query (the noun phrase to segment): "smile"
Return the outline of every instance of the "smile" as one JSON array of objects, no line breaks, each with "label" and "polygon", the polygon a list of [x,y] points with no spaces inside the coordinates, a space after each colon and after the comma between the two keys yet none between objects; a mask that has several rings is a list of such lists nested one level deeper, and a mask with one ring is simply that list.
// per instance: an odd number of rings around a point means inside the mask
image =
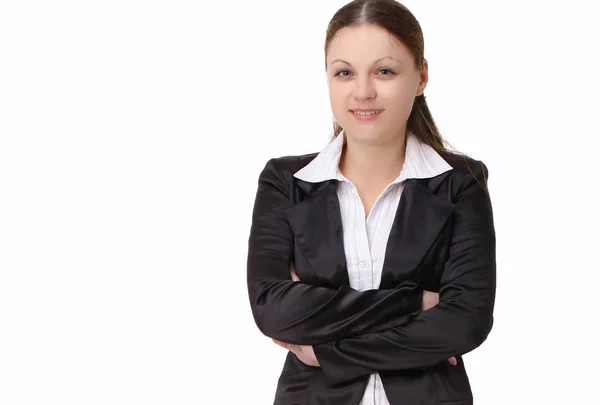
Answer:
[{"label": "smile", "polygon": [[361,116],[367,116],[379,114],[382,110],[363,111],[355,111],[351,110],[352,113]]},{"label": "smile", "polygon": [[352,114],[357,120],[362,121],[370,121],[376,119],[383,110],[368,110],[358,111],[350,110]]}]

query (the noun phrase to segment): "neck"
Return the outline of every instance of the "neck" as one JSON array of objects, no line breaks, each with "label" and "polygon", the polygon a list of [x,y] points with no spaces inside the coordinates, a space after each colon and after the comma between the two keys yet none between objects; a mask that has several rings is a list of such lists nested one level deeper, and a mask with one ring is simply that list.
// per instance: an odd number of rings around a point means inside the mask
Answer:
[{"label": "neck", "polygon": [[404,130],[401,136],[397,136],[388,141],[377,143],[357,142],[351,137],[346,137],[346,143],[339,164],[340,170],[344,176],[355,182],[383,183],[388,184],[399,176],[403,166],[405,157],[406,139],[406,134]]}]

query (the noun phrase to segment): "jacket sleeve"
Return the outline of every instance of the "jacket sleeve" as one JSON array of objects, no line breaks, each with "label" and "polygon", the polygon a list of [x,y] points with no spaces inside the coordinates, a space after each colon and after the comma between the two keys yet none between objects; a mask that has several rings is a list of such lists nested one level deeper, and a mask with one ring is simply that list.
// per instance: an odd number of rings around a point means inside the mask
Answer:
[{"label": "jacket sleeve", "polygon": [[258,328],[266,336],[290,343],[309,345],[339,340],[343,338],[373,331],[381,331],[407,322],[421,310],[422,292],[415,283],[398,286],[394,289],[382,290],[357,291],[348,286],[341,286],[337,289],[311,285],[293,281],[290,274],[290,264],[293,258],[294,239],[284,211],[291,205],[288,189],[272,158],[266,165],[259,177],[259,182],[252,217],[247,263],[247,283],[251,309]]},{"label": "jacket sleeve", "polygon": [[314,351],[324,373],[334,381],[342,381],[377,372],[392,370],[423,369],[441,362],[452,356],[462,355],[475,349],[485,341],[492,327],[496,282],[495,235],[491,203],[486,185],[488,174],[486,166],[479,161],[480,168],[474,170],[474,176],[468,176],[461,186],[456,198],[450,249],[440,282],[439,303],[434,307],[419,314],[407,324],[391,328],[385,331],[370,333],[314,346]]}]

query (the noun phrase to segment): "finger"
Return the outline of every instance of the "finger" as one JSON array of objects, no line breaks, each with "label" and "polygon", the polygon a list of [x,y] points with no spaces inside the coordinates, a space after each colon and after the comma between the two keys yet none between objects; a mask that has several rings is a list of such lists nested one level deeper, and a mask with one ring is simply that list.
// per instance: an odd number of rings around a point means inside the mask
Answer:
[{"label": "finger", "polygon": [[299,345],[291,344],[274,339],[272,339],[274,343],[275,343],[288,350],[298,355],[300,352],[301,354],[301,350]]},{"label": "finger", "polygon": [[282,347],[286,349],[288,349],[288,344],[284,342],[274,339],[272,339],[273,342]]},{"label": "finger", "polygon": [[457,361],[455,357],[452,357],[448,359],[448,361],[451,365],[455,366],[457,365]]},{"label": "finger", "polygon": [[308,345],[301,345],[300,348],[304,355],[309,359],[310,359],[311,364],[314,365],[318,364],[318,361],[314,352],[314,348],[312,346]]},{"label": "finger", "polygon": [[320,367],[320,364],[314,359],[313,359],[309,356],[308,356],[303,352],[298,352],[300,353],[295,353],[296,357],[301,361],[308,366],[313,367]]},{"label": "finger", "polygon": [[300,281],[300,280],[295,271],[293,270],[291,270],[291,276],[293,281]]}]

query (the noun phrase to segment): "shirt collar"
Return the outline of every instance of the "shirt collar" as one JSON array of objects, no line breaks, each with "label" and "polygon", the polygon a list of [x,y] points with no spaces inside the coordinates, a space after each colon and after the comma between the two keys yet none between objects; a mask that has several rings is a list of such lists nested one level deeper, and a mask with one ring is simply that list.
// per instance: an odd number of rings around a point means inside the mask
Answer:
[{"label": "shirt collar", "polygon": [[[398,183],[411,178],[429,178],[434,177],[452,169],[452,168],[432,147],[419,141],[417,137],[411,132],[407,132],[407,139],[404,165],[399,176],[393,183]],[[330,144],[326,147],[308,164],[294,174],[294,177],[312,183],[322,182],[328,180],[337,180],[342,181],[346,180],[339,170],[339,164],[345,139],[345,134],[343,130]]]}]

